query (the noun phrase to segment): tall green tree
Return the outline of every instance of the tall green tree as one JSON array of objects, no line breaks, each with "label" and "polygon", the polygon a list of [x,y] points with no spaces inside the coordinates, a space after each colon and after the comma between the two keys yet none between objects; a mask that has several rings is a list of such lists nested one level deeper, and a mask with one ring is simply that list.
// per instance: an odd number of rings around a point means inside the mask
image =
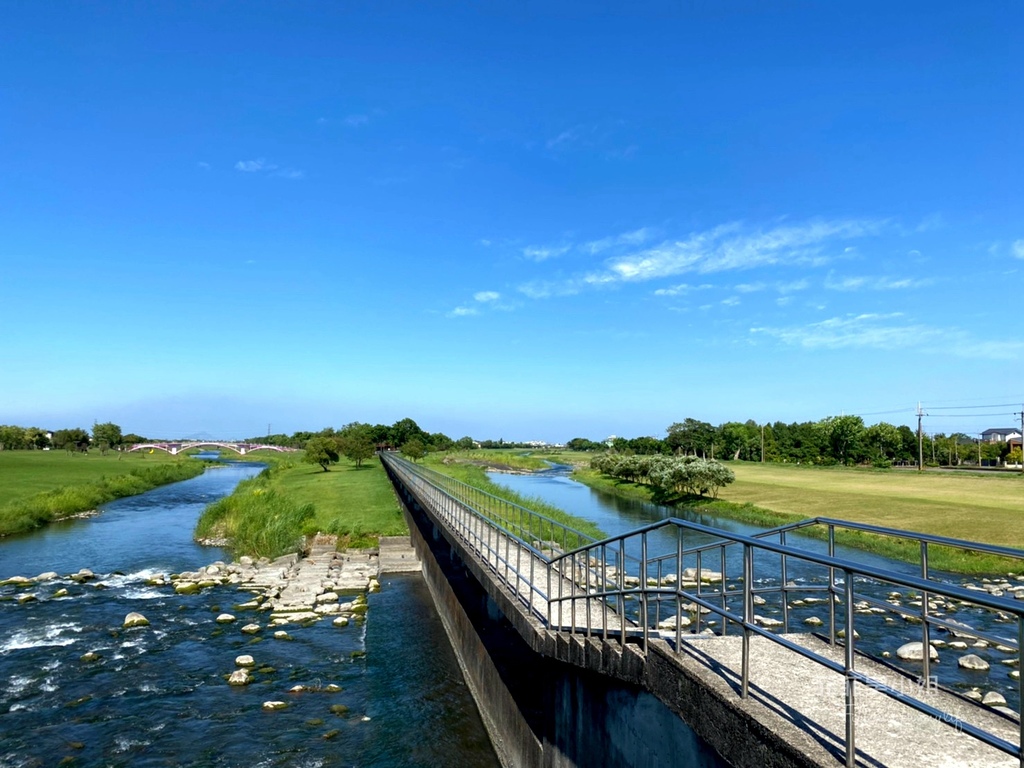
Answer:
[{"label": "tall green tree", "polygon": [[339,457],[334,440],[322,437],[314,437],[307,441],[303,458],[303,462],[321,466],[324,472],[329,471],[329,465],[337,462]]},{"label": "tall green tree", "polygon": [[816,426],[823,437],[831,458],[842,464],[850,463],[858,446],[859,441],[864,431],[863,419],[859,416],[847,415],[827,417],[818,422]]},{"label": "tall green tree", "polygon": [[672,423],[667,429],[667,435],[664,441],[672,451],[677,453],[708,456],[710,453],[715,434],[715,428],[709,423],[690,418],[686,418],[683,422]]},{"label": "tall green tree", "polygon": [[94,444],[98,445],[105,443],[111,447],[117,447],[121,445],[123,441],[122,431],[120,426],[111,422],[94,423],[92,433],[92,439]]},{"label": "tall green tree", "polygon": [[421,459],[426,455],[427,451],[426,443],[418,437],[414,437],[401,446],[401,453],[414,461]]},{"label": "tall green tree", "polygon": [[373,433],[373,429],[370,425],[357,422],[353,422],[343,427],[338,433],[336,440],[337,447],[341,454],[355,462],[357,468],[361,467],[363,461],[372,457],[377,449]]}]

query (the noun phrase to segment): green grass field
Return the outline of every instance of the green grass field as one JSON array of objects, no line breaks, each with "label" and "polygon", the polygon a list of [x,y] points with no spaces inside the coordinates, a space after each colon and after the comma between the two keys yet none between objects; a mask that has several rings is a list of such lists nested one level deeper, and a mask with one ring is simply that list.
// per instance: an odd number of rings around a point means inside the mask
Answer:
[{"label": "green grass field", "polygon": [[[735,472],[736,481],[721,490],[718,501],[687,499],[682,502],[686,506],[768,527],[814,517],[827,517],[1011,547],[1024,548],[1024,478],[1017,475],[972,474],[931,470],[920,474],[915,471],[807,467],[782,464],[731,462],[727,465]],[[1022,569],[1022,563],[986,557],[967,557],[961,551],[935,547],[930,554],[932,565],[942,569],[979,573]],[[845,536],[845,543],[914,562],[920,557],[916,546],[902,547],[888,539],[856,534]],[[575,473],[581,482],[620,494],[651,500],[651,488],[610,479],[588,469]]]},{"label": "green grass field", "polygon": [[408,534],[408,529],[393,490],[379,459],[373,458],[359,468],[344,458],[325,473],[320,467],[285,459],[276,462],[257,477],[241,483],[232,495],[209,506],[201,516],[196,528],[196,537],[225,536],[230,539],[234,554],[273,557],[295,550],[303,537],[320,532],[337,535],[339,548],[376,546],[379,536]]},{"label": "green grass field", "polygon": [[101,477],[128,473],[135,468],[160,464],[175,463],[182,460],[160,451],[149,454],[140,452],[130,453],[118,453],[110,450],[105,457],[97,451],[86,454],[69,454],[64,451],[0,451],[0,506],[63,486],[77,485],[93,481]]},{"label": "green grass field", "polygon": [[95,453],[70,455],[62,451],[0,451],[0,536],[31,530],[49,522],[94,509],[111,500],[137,494],[158,486],[196,476],[204,471],[205,463],[188,458],[173,457],[162,452],[151,454],[110,452],[105,456]]}]

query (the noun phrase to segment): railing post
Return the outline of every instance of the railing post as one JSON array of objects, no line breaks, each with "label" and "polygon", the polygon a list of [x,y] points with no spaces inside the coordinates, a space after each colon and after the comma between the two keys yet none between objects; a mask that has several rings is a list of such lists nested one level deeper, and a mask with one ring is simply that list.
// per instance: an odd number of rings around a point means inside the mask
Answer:
[{"label": "railing post", "polygon": [[749,627],[753,622],[753,602],[752,595],[753,573],[753,552],[750,544],[744,543],[743,548],[744,594],[743,592],[744,606],[743,613],[744,619],[742,643],[741,698],[747,699],[749,690],[750,664],[750,641],[751,631]]},{"label": "railing post", "polygon": [[[787,555],[781,554],[781,572],[782,588],[781,592],[783,619],[783,633],[788,635],[789,629],[788,582],[787,563]],[[786,531],[780,531],[780,544],[786,546]]]},{"label": "railing post", "polygon": [[[696,594],[699,599],[702,595],[701,593],[702,579],[702,551],[698,549],[696,561]],[[701,617],[701,607],[698,603],[696,610],[695,617],[695,633],[700,635]]]},{"label": "railing post", "polygon": [[[727,610],[727,600],[725,588],[727,580],[727,571],[726,548],[724,543],[719,547],[720,555],[720,565],[723,581],[722,580],[721,605],[723,612]],[[727,636],[728,621],[723,617],[721,620],[721,630],[722,636]]]},{"label": "railing post", "polygon": [[625,555],[624,550],[625,542],[621,538],[619,541],[619,549],[617,554],[618,566],[617,578],[618,584],[618,595],[620,634],[620,643],[625,647],[626,637],[625,602],[624,588],[625,590]]},{"label": "railing post", "polygon": [[645,531],[641,536],[641,571],[640,575],[641,593],[641,605],[642,641],[643,653],[646,655],[648,651],[648,636],[649,632],[648,623],[648,613],[649,609],[648,602],[647,573],[647,558],[648,554],[647,539],[647,534]]},{"label": "railing post", "polygon": [[[852,675],[854,668],[855,633],[854,622],[853,593],[853,576],[851,572],[844,570],[845,582],[845,611],[846,617],[845,626],[846,630],[845,645],[846,705],[846,762],[847,768],[855,768],[856,760],[855,729],[855,710],[854,691],[855,681]],[[925,648],[923,653],[927,654],[929,649]]]},{"label": "railing post", "polygon": [[[930,679],[930,648],[929,605],[930,593],[925,591],[922,596],[922,681],[923,687],[927,692]],[[927,541],[921,541],[921,568],[922,578],[927,580],[928,564],[928,545]]]},{"label": "railing post", "polygon": [[[829,622],[830,644],[836,645],[836,628],[835,605],[836,596],[835,583],[835,569],[830,565],[828,569],[829,579],[828,599],[829,601]],[[835,530],[834,525],[828,524],[828,554],[830,558],[835,558]]]},{"label": "railing post", "polygon": [[607,642],[608,634],[608,610],[607,587],[607,544],[601,544],[601,575],[602,629],[602,639]]}]

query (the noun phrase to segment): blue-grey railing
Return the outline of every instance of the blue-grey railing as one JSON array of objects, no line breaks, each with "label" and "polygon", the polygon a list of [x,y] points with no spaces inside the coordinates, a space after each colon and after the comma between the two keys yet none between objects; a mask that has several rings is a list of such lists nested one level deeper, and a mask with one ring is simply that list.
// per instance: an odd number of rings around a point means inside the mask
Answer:
[{"label": "blue-grey railing", "polygon": [[[963,721],[856,668],[857,615],[859,610],[885,611],[921,624],[923,691],[930,691],[930,631],[934,627],[997,644],[1016,654],[1019,671],[1024,647],[1024,602],[935,580],[928,564],[929,546],[944,546],[998,555],[1024,563],[1024,550],[909,532],[822,517],[772,529],[747,536],[671,517],[599,542],[558,521],[391,454],[381,458],[409,487],[417,489],[449,527],[494,566],[495,575],[552,630],[637,642],[646,655],[652,636],[679,650],[684,636],[701,633],[702,611],[718,616],[716,633],[727,634],[731,625],[742,634],[740,696],[748,697],[750,678],[750,640],[760,636],[845,677],[846,731],[846,764],[856,763],[855,684],[859,682],[1013,756],[1024,766],[1024,723],[1018,715],[1018,740],[1016,744],[986,729]],[[836,556],[836,532],[844,528],[916,541],[921,553],[920,576],[869,566]],[[788,639],[790,595],[823,593],[829,609],[829,639],[833,645],[843,641],[843,663]],[[1005,638],[935,615],[931,607],[935,600],[953,600],[994,613],[1006,623],[1016,623],[1016,638]],[[781,635],[756,623],[754,604],[770,595],[779,595],[782,607]],[[819,553],[791,545],[786,535],[813,526],[826,526],[827,553]],[[857,584],[905,588],[920,594],[920,607],[881,600]],[[806,569],[819,569],[826,580],[822,585],[791,583],[786,575],[796,562]],[[778,557],[778,575],[757,586],[755,558]],[[730,553],[740,551],[740,575],[729,576]],[[668,552],[651,552],[651,544],[674,542]],[[1019,701],[1024,702],[1024,680],[1018,680]],[[567,605],[571,621],[566,626],[561,608]],[[842,629],[837,630],[837,607],[842,609]],[[713,563],[722,570],[709,574],[704,566]],[[666,605],[675,611],[666,619],[660,618]]]}]

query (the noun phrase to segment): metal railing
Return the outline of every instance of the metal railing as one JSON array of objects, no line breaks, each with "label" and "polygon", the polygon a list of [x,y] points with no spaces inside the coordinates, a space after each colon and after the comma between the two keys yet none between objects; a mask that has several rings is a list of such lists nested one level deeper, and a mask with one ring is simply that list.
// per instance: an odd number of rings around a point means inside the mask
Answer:
[{"label": "metal railing", "polygon": [[[1024,767],[1024,724],[1018,716],[1018,744],[958,718],[856,667],[858,614],[886,612],[921,625],[922,682],[930,690],[931,629],[937,628],[990,643],[1015,654],[1019,670],[1024,646],[1024,602],[935,580],[927,562],[929,546],[942,546],[984,552],[1021,561],[1024,571],[1024,551],[818,517],[747,536],[671,517],[598,542],[566,525],[434,471],[385,454],[384,462],[419,494],[454,532],[492,564],[496,577],[553,630],[636,643],[646,655],[652,637],[681,648],[684,636],[695,636],[715,625],[714,634],[726,635],[731,625],[741,633],[740,697],[749,695],[751,638],[761,637],[843,676],[846,713],[846,765],[856,763],[855,684],[860,683],[1017,758]],[[874,567],[836,556],[836,531],[844,528],[916,541],[921,551],[920,576]],[[844,650],[842,663],[787,638],[794,595],[817,595],[802,600],[829,604],[828,639],[834,647],[841,640]],[[950,602],[991,612],[1000,622],[1016,624],[1015,638],[1001,637],[937,615],[936,606]],[[826,526],[827,553],[792,546],[787,535],[818,525]],[[778,599],[782,611],[781,634],[772,631],[774,621],[755,615],[755,604],[766,604],[768,598]],[[910,590],[911,603],[878,597],[878,589]],[[803,585],[789,579],[794,570],[804,573]],[[1024,702],[1024,681],[1017,681],[1019,701]],[[767,567],[772,571],[766,579],[756,579]],[[667,605],[674,613],[662,619]],[[571,621],[563,621],[566,607]],[[720,571],[704,568],[713,563]]]}]

